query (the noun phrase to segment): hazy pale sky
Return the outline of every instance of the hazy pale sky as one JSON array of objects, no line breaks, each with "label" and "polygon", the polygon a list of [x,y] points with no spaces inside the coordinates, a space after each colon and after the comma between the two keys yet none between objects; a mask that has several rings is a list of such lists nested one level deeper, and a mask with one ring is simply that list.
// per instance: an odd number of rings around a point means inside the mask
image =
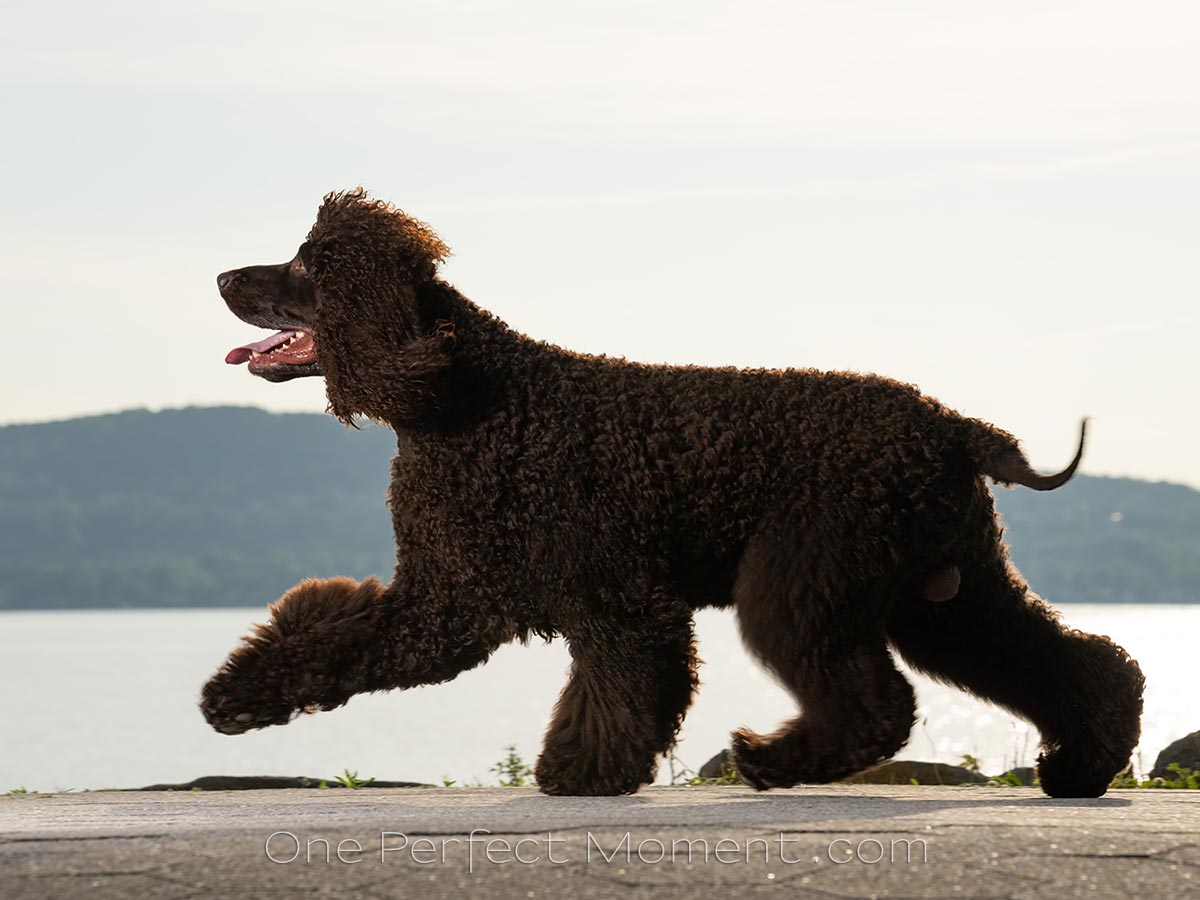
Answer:
[{"label": "hazy pale sky", "polygon": [[361,184],[432,224],[455,250],[444,276],[521,331],[571,348],[657,362],[847,369],[887,373],[1019,435],[1038,466],[1056,469],[1068,460],[1080,415],[1094,417],[1085,471],[1200,483],[1197,251],[1200,225],[1200,8],[1194,2],[746,2],[740,3],[212,2],[191,5],[114,1],[8,5],[0,20],[0,249],[0,291],[6,334],[0,361],[0,421],[33,421],[140,406],[232,403],[320,411],[325,397],[317,379],[272,386],[222,362],[227,349],[262,335],[229,315],[215,290],[214,275],[230,267],[289,259],[327,190]]}]

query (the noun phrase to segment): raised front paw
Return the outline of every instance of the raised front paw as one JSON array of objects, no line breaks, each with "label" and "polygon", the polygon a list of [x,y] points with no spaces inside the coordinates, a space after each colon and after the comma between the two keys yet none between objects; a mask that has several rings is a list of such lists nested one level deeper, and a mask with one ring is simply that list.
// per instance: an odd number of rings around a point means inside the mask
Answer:
[{"label": "raised front paw", "polygon": [[271,621],[255,626],[203,689],[199,707],[211,726],[222,733],[235,734],[271,725],[285,724],[301,712],[338,707],[355,694],[371,687],[367,680],[377,662],[378,633],[371,616],[381,587],[374,578],[360,584],[347,578],[302,581],[271,606]]},{"label": "raised front paw", "polygon": [[269,685],[240,677],[227,666],[204,685],[200,702],[200,708],[207,722],[220,733],[233,735],[268,726],[287,723],[299,712],[292,705],[285,703]]}]

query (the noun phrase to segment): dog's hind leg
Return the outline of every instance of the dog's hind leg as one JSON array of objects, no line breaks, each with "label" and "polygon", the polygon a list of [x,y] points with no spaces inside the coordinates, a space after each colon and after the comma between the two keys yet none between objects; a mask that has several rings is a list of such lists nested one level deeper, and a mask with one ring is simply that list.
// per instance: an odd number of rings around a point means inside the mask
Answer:
[{"label": "dog's hind leg", "polygon": [[895,754],[907,740],[914,720],[914,697],[910,685],[894,666],[884,639],[882,620],[886,591],[821,568],[791,546],[760,536],[748,547],[733,591],[743,642],[796,698],[803,713],[772,734],[763,736],[743,728],[733,734],[734,762],[743,779],[759,790],[802,783],[824,783],[843,778]]},{"label": "dog's hind leg", "polygon": [[615,621],[565,634],[573,658],[569,680],[558,699],[535,770],[537,785],[544,793],[564,795],[611,795],[629,793],[654,780],[658,757],[671,748],[697,685],[696,660],[690,611],[682,605],[668,615],[655,615],[653,621],[639,621],[637,616],[628,617],[618,626]]},{"label": "dog's hind leg", "polygon": [[892,609],[887,628],[890,642],[914,668],[942,682],[957,685],[1030,721],[1041,732],[1042,748],[1038,769],[1041,787],[1053,797],[1095,797],[1104,794],[1112,778],[1125,768],[1139,737],[1144,679],[1137,664],[1112,640],[1065,627],[1054,611],[1031,591],[1006,556],[998,526],[989,514],[982,522],[976,547],[966,549],[975,561],[961,562],[962,583],[957,597],[943,604],[929,604],[916,597],[902,598]]}]

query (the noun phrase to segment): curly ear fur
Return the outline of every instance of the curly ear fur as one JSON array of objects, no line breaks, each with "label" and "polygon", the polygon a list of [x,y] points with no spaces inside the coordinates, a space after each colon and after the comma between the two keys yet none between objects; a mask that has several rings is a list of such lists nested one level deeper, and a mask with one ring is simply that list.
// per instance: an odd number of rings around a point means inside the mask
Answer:
[{"label": "curly ear fur", "polygon": [[437,266],[451,251],[427,225],[383,201],[369,200],[361,187],[351,191],[327,194],[308,238],[320,303],[315,327],[321,370],[326,379],[329,412],[348,425],[359,414],[391,426],[415,418],[431,401],[437,376],[451,364],[454,341],[454,323],[436,320],[436,312],[422,308],[417,290],[435,277]]},{"label": "curly ear fur", "polygon": [[[363,343],[354,341],[338,342],[323,335],[318,327],[318,344],[321,349],[322,371],[326,378],[328,411],[345,424],[352,425],[356,416],[364,416],[378,423],[395,427],[416,420],[436,399],[435,394],[438,377],[450,367],[453,357],[454,338],[439,331],[407,341],[384,355],[374,356],[369,350],[363,357]],[[337,362],[327,365],[326,360],[334,354],[326,354],[332,342]]]}]

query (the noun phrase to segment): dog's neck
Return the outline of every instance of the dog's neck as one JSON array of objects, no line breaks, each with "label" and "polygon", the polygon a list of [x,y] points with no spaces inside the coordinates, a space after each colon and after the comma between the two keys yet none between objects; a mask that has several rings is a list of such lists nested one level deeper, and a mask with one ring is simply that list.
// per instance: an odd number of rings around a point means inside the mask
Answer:
[{"label": "dog's neck", "polygon": [[428,334],[445,334],[453,340],[452,353],[456,359],[484,366],[495,375],[498,367],[506,366],[511,358],[537,346],[536,342],[510,328],[503,322],[468,299],[451,285],[440,280],[432,280],[417,288],[423,330]]}]

